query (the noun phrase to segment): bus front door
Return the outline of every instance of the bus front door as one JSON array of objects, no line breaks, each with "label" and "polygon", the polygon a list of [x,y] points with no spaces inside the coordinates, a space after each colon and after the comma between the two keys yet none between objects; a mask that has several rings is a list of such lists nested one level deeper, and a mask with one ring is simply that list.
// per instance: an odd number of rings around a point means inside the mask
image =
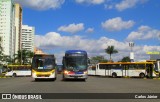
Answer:
[{"label": "bus front door", "polygon": [[148,78],[152,78],[153,74],[153,65],[151,64],[147,64],[146,67],[146,73]]}]

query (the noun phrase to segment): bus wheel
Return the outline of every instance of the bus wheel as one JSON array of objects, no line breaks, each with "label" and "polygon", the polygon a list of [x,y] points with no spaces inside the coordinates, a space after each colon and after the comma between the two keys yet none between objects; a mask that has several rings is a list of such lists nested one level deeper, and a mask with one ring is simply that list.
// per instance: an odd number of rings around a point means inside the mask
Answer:
[{"label": "bus wheel", "polygon": [[115,78],[117,77],[117,74],[116,73],[112,73],[112,77]]},{"label": "bus wheel", "polygon": [[16,73],[12,73],[14,74],[11,76],[16,77],[17,76]]},{"label": "bus wheel", "polygon": [[55,78],[51,79],[54,81],[57,79]]},{"label": "bus wheel", "polygon": [[39,81],[39,79],[35,78],[35,81]]},{"label": "bus wheel", "polygon": [[85,82],[86,80],[87,79],[83,79],[81,80]]},{"label": "bus wheel", "polygon": [[145,74],[144,73],[140,73],[139,76],[140,78],[144,78],[145,76]]}]

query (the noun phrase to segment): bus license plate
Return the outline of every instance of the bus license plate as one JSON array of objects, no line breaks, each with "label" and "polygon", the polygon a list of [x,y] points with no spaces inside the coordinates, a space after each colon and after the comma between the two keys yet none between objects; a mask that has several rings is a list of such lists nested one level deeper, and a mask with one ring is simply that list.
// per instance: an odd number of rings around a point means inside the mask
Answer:
[{"label": "bus license plate", "polygon": [[76,78],[78,78],[78,76],[73,77]]},{"label": "bus license plate", "polygon": [[44,75],[40,75],[42,76],[38,76],[41,77],[48,77]]}]

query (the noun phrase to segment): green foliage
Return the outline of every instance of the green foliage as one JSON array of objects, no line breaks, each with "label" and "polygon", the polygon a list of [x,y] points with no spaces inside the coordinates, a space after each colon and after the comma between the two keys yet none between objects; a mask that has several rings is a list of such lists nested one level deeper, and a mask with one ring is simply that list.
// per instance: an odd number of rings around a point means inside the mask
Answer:
[{"label": "green foliage", "polygon": [[0,36],[0,64],[1,64],[5,61],[4,57],[5,59],[3,52],[3,48],[1,44],[2,42],[2,38]]},{"label": "green foliage", "polygon": [[130,58],[128,57],[130,56],[125,56],[127,57],[123,57],[121,61],[122,62],[131,62]]},{"label": "green foliage", "polygon": [[107,62],[109,61],[103,58],[105,57],[101,56],[94,56],[96,57],[92,57],[90,60],[91,63],[94,64],[101,62]]},{"label": "green foliage", "polygon": [[107,50],[106,48],[105,51],[106,53],[110,55],[110,61],[112,61],[111,55],[119,52],[113,47],[115,46],[108,46]]},{"label": "green foliage", "polygon": [[[14,55],[14,62],[19,62],[16,64],[24,64],[22,65],[26,64],[30,64],[31,62],[31,58],[33,57],[34,53],[28,50],[20,50],[17,52],[18,53]],[[22,63],[21,61],[22,58]]]}]

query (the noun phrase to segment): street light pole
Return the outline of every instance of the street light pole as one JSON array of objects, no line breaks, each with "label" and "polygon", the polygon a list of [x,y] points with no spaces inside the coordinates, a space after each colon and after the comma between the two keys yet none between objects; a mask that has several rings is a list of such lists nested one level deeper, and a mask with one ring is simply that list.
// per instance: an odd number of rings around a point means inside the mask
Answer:
[{"label": "street light pole", "polygon": [[129,42],[129,45],[131,48],[130,56],[131,62],[134,62],[134,51],[133,53],[134,42]]}]

